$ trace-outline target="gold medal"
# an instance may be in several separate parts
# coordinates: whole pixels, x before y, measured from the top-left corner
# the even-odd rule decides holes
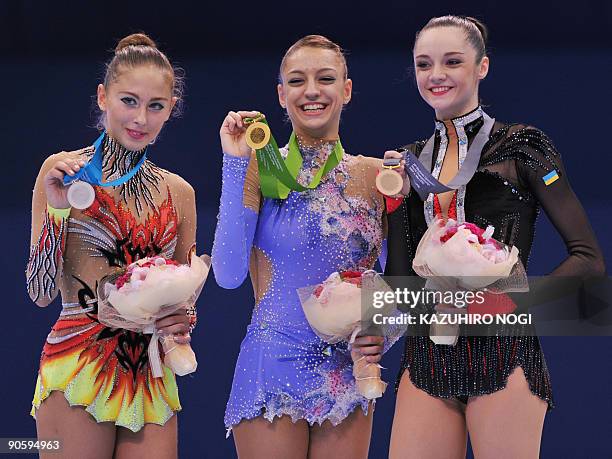
[[[269,142],[271,137],[271,131],[268,125],[260,121],[256,121],[249,125],[246,131],[246,142],[253,150],[257,150],[262,148],[266,146]]]

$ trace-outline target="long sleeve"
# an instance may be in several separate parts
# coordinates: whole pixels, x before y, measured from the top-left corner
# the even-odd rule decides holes
[[[603,275],[605,271],[605,265],[602,253],[586,214],[581,204],[570,186],[567,175],[559,155],[546,135],[536,129],[527,129],[535,140],[525,147],[528,153],[529,161],[519,162],[517,165],[519,177],[537,198],[550,220],[561,236],[567,248],[568,256],[551,274],[557,276],[572,276],[580,278]]]
[[[414,247],[412,247],[411,234],[416,228],[411,228],[410,221],[410,200],[414,199],[413,192],[410,192],[408,196],[399,198],[385,197],[385,201],[387,225],[387,253],[386,264],[384,270],[385,276],[414,276],[415,274],[412,268],[412,259],[414,256]],[[420,153],[416,144],[410,144],[400,148],[400,150],[410,151],[418,156]]]
[[[381,247],[381,251],[379,255],[378,259],[381,269],[384,275],[387,260],[388,252],[388,232],[387,203],[385,197],[383,197],[383,202],[384,208],[382,217],[383,237]]]
[[[251,249],[257,224],[260,198],[255,158],[241,158],[223,154],[222,187],[218,219],[212,253],[212,262],[216,280],[219,285],[224,288],[237,288],[242,284],[248,273]]]
[[[387,241],[387,254],[385,268],[384,272],[386,276],[403,276],[414,275],[412,268],[412,254],[409,247],[407,239],[407,235],[410,230],[407,215],[409,211],[408,206],[408,198],[403,198],[400,203],[391,208],[387,202],[387,220],[388,224]]]
[[[26,273],[26,283],[29,296],[38,306],[46,306],[54,300],[59,291],[59,281],[62,275],[63,257],[66,241],[70,209],[55,210],[47,206],[47,200],[44,188],[44,178],[48,171],[59,159],[59,155],[53,155],[46,160],[41,169],[37,178],[33,194],[32,208],[31,242]]]

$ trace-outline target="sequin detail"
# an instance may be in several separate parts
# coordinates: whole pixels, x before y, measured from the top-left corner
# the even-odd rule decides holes
[[[245,277],[249,266],[255,291],[260,295],[238,357],[233,384],[225,415],[225,425],[229,430],[243,419],[251,419],[258,416],[271,420],[277,416],[288,415],[294,420],[304,419],[311,424],[329,421],[337,425],[356,408],[368,409],[367,401],[357,393],[352,375],[352,361],[346,345],[329,345],[316,336],[306,321],[296,292],[297,288],[319,283],[332,272],[341,269],[371,268],[381,251],[383,201],[373,185],[378,164],[371,159],[345,155],[337,167],[324,177],[317,188],[300,193],[292,191],[286,200],[264,199],[249,195],[260,190],[246,188],[247,169],[256,166],[243,159],[224,155],[222,196],[213,252],[213,266],[218,284],[227,288],[237,287]],[[297,181],[308,183],[317,167],[323,163],[330,150],[330,145],[325,143],[311,148],[302,145],[303,167]],[[262,202],[257,211],[244,206],[246,202]]]
[[[478,107],[477,109],[463,116],[451,120],[457,134],[458,149],[459,169],[461,168],[468,152],[468,136],[466,133],[466,126],[473,125],[475,121],[482,119],[482,108]],[[448,148],[450,139],[445,123],[440,121],[436,121],[436,130],[440,138],[438,151],[433,169],[431,173],[434,178],[438,179],[440,175],[446,152]],[[456,220],[461,223],[465,222],[465,214],[464,205],[466,190],[466,186],[464,185],[455,191],[453,206],[453,214]],[[435,216],[434,203],[434,195],[430,193],[424,205],[425,217],[427,224],[431,224]],[[470,128],[469,132],[473,132]]]
[[[151,335],[109,328],[98,322],[96,293],[97,279],[109,272],[109,267],[122,267],[144,257],[160,254],[172,258],[177,244],[178,215],[168,187],[168,197],[149,213],[144,223],[139,223],[122,202],[115,202],[112,197],[97,186],[93,205],[68,221],[67,227],[69,252],[64,266],[62,296],[66,300],[59,318],[48,335],[43,349],[31,413],[35,417],[36,410],[52,391],[62,391],[70,406],[82,406],[99,422],[111,422],[136,432],[146,423],[165,424],[174,412],[181,409],[175,377],[170,369],[163,367],[164,375],[160,378],[153,378],[149,367],[147,351]]]
[[[522,367],[532,393],[548,403],[549,409],[554,407],[550,378],[544,357],[537,337],[460,337],[458,343],[453,347],[434,344],[428,337],[407,337],[402,363],[396,385],[397,390],[403,372],[408,368],[410,378],[413,384],[433,396],[445,398],[458,398],[463,399],[492,393],[505,388],[510,374],[518,367]]]
[[[485,227],[491,224],[496,229],[494,237],[502,242],[517,246],[522,263],[527,267],[540,206],[532,191],[524,182],[529,170],[540,176],[543,171],[561,170],[559,155],[546,135],[536,129],[517,124],[505,125],[496,123],[488,142],[483,149],[478,169],[466,188],[465,200],[461,202],[457,196],[457,208],[463,207],[465,219]],[[412,384],[433,396],[445,398],[464,398],[489,394],[504,388],[508,377],[516,367],[522,367],[532,392],[547,403],[550,409],[554,406],[550,377],[538,338],[533,336],[460,337],[455,347],[434,345],[428,337],[408,336],[405,343],[405,350],[397,385],[404,370],[409,368]],[[399,244],[395,251],[402,255],[402,260],[393,259],[391,246],[386,275],[416,275],[410,266],[418,244],[427,227],[424,215],[434,213],[434,199],[423,213],[423,204],[415,195],[410,195],[396,212],[389,215],[389,243]],[[479,117],[468,121],[464,126],[468,141],[472,140],[482,122]],[[418,156],[426,142],[421,141],[406,147]],[[442,148],[444,144],[441,136],[434,148]]]
[[[31,246],[29,259],[26,271],[26,283],[28,292],[31,299],[35,302],[39,301],[43,297],[48,301],[52,301],[57,291],[56,279],[63,263],[63,254],[66,238],[66,234],[67,222],[65,218],[58,221],[47,213],[45,215],[42,230],[37,243]]]
[[[84,243],[82,247],[90,256],[106,258],[110,266],[122,267],[151,254],[158,254],[167,258],[171,258],[176,247],[177,222],[178,217],[168,188],[168,198],[158,207],[152,210],[143,223],[138,223],[136,219],[124,206],[121,202],[116,203],[109,194],[96,187],[96,197],[93,204],[82,213],[89,219],[70,219],[69,233],[77,235]]]
[[[163,178],[163,170],[147,160],[133,177],[128,181],[120,186],[120,194],[125,205],[127,205],[129,200],[134,202],[136,213],[139,217],[145,208],[150,210],[156,208],[155,195],[160,193],[160,183]],[[105,136],[103,147],[102,169],[105,177],[105,181],[114,180],[124,175],[136,166],[144,154],[146,150],[132,151],[128,150],[110,136]]]
[[[499,144],[495,149],[484,155],[479,165],[482,168],[507,160],[513,160],[518,161],[535,171],[539,169],[548,172],[554,169],[560,170],[557,159],[559,154],[549,138],[541,131],[537,129],[529,127],[523,127],[517,124],[513,124],[504,126],[492,135],[488,144],[492,146]],[[516,126],[521,128],[512,133],[509,131]]]

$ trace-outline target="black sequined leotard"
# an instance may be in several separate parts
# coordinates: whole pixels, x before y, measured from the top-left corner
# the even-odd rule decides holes
[[[459,220],[475,223],[482,227],[495,226],[494,239],[519,248],[521,261],[527,267],[537,217],[541,205],[565,242],[569,256],[553,271],[552,275],[584,276],[604,273],[603,258],[584,211],[569,185],[559,154],[547,136],[538,129],[520,124],[506,124],[495,122],[488,141],[483,149],[477,171],[468,184],[460,188],[453,203]],[[518,366],[522,367],[532,392],[553,407],[550,378],[538,338],[533,336],[460,337],[456,346],[435,345],[428,337],[408,336],[398,381],[407,367],[413,384],[433,396],[465,400],[469,397],[492,393],[504,388],[511,372]],[[395,276],[414,276],[412,262],[418,244],[433,216],[433,195],[423,203],[413,191],[388,217],[388,243],[389,251],[385,274]],[[460,161],[483,123],[481,107],[466,115],[452,120],[457,133]],[[436,122],[433,164],[433,174],[439,173],[449,141],[444,122]],[[406,147],[418,157],[426,142],[417,142]],[[556,173],[557,178],[547,184],[543,178],[552,172],[553,179]]]

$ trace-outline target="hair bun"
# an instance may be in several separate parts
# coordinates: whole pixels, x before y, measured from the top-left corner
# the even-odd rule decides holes
[[[129,46],[143,46],[148,47],[157,48],[156,43],[144,33],[134,33],[136,34],[131,34],[125,37],[119,41],[115,49],[115,53],[117,53],[123,49]]]

